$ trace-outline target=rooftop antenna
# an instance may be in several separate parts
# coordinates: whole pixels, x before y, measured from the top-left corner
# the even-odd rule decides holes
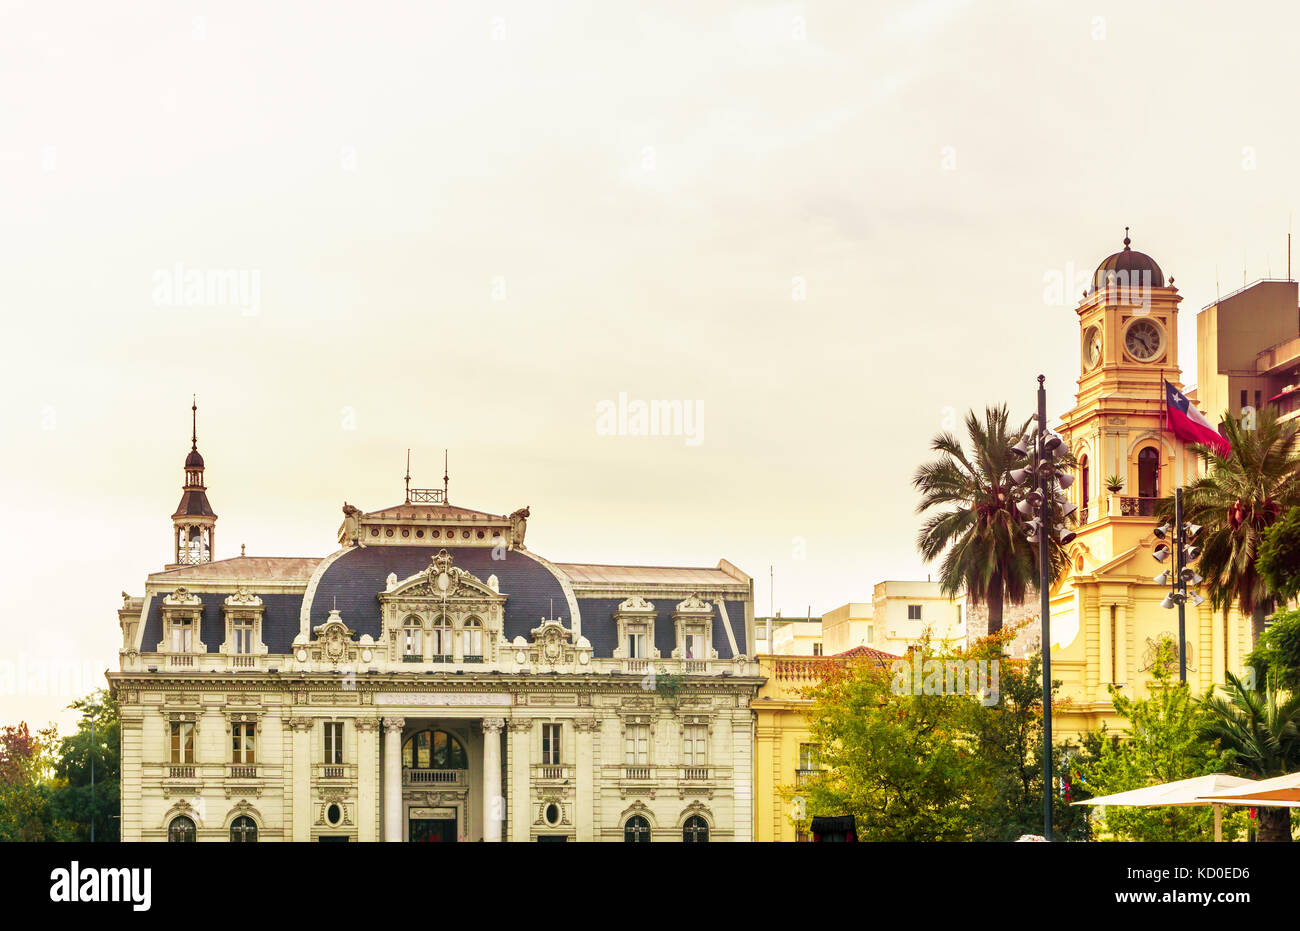
[[[772,564],[769,564],[769,594],[770,598],[769,611],[769,616],[774,616],[774,572]]]
[[[449,503],[448,498],[448,485],[449,481],[448,466],[448,452],[446,448],[444,450],[444,496],[443,500],[444,504]]]
[[[405,494],[405,503],[410,505],[410,474],[409,470],[410,462],[410,450],[408,447],[407,454],[405,484],[406,491]]]

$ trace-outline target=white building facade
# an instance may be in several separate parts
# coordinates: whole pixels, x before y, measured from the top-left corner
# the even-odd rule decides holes
[[[410,489],[398,506],[367,513],[345,504],[338,550],[322,558],[240,557],[212,560],[214,524],[195,441],[175,524],[175,567],[148,576],[142,596],[123,595],[121,669],[108,674],[122,717],[122,839],[126,841],[743,841],[752,839],[753,698],[761,681],[755,659],[752,580],[723,559],[714,569],[554,564],[524,547],[528,508],[499,516],[450,505],[444,489]]]

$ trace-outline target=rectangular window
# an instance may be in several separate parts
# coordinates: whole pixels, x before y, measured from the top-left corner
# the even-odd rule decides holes
[[[956,617],[956,621],[957,625],[961,625],[963,621],[962,612],[962,605],[955,605]]]
[[[172,651],[181,653],[192,652],[193,638],[193,620],[189,618],[172,620]]]
[[[908,620],[918,620],[922,619],[922,605],[916,604],[908,604]]]
[[[195,725],[191,722],[172,722],[170,726],[171,746],[171,762],[175,764],[194,763],[194,729]]]
[[[254,626],[251,619],[239,618],[234,621],[232,630],[235,652],[239,654],[252,654],[252,641]]]
[[[820,769],[820,758],[818,745],[809,743],[804,743],[799,745],[799,769],[805,771],[811,771]]]
[[[559,765],[561,760],[560,754],[561,724],[543,724],[542,729],[542,763],[549,765]]]
[[[685,725],[682,730],[682,761],[684,766],[704,766],[707,762],[707,725]]]
[[[404,628],[405,635],[404,646],[404,655],[417,657],[422,655],[422,627],[411,625]]]
[[[626,726],[625,751],[625,759],[626,765],[648,765],[649,724],[632,724]]]
[[[685,659],[703,660],[708,658],[708,648],[704,628],[692,628],[685,632],[684,639]]]
[[[255,725],[251,723],[234,723],[232,727],[232,763],[239,764],[251,764],[255,763],[254,750],[254,731]]]
[[[642,631],[631,631],[628,636],[628,657],[638,659],[646,657],[646,634]]]
[[[1255,390],[1254,395],[1254,405],[1258,410],[1262,405],[1262,394],[1260,390]]]
[[[325,722],[324,727],[324,764],[343,764],[343,724],[339,722]]]
[[[815,642],[813,645],[813,656],[819,657],[823,655],[823,645],[819,642]]]
[[[1247,389],[1241,389],[1240,394],[1240,406],[1247,406],[1248,402],[1248,394]]]

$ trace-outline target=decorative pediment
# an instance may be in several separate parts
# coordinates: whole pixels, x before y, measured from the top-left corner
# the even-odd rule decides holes
[[[237,592],[227,597],[224,602],[226,607],[263,607],[263,600],[257,595],[240,586]]]
[[[711,616],[714,610],[712,603],[700,597],[698,593],[694,593],[676,605],[674,616],[694,615]]]
[[[644,598],[638,595],[632,595],[618,605],[616,614],[656,614],[653,604]]]
[[[169,607],[196,607],[201,606],[201,599],[195,594],[182,587],[178,587],[174,592],[164,597],[163,601],[163,605]]]
[[[324,623],[314,628],[314,639],[311,645],[311,658],[336,664],[344,662],[356,662],[359,645],[352,639],[355,632],[344,623],[338,610],[333,608]]]
[[[528,663],[537,667],[552,668],[590,665],[592,647],[584,636],[575,643],[570,629],[563,626],[559,619],[542,619],[541,625],[531,631],[531,642],[524,649]]]
[[[379,594],[380,602],[403,602],[435,600],[441,602],[478,601],[484,608],[489,604],[503,604],[507,598],[487,583],[469,572],[453,565],[453,557],[444,548],[432,557],[429,567],[399,582],[390,574],[385,591]]]

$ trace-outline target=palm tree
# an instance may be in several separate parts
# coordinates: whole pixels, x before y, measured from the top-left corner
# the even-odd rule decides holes
[[[1247,689],[1235,675],[1226,672],[1226,697],[1214,691],[1204,699],[1204,707],[1211,713],[1203,734],[1217,743],[1229,768],[1238,774],[1250,778],[1268,778],[1285,774],[1300,761],[1300,694],[1280,693],[1267,683],[1263,692]],[[1260,806],[1258,840],[1263,841],[1291,841],[1289,807]]]
[[[1279,423],[1276,412],[1268,408],[1259,412],[1255,430],[1244,430],[1231,416],[1225,415],[1225,433],[1233,448],[1226,458],[1213,448],[1195,443],[1194,448],[1208,465],[1207,472],[1184,490],[1184,519],[1203,526],[1199,572],[1205,577],[1212,606],[1225,612],[1235,603],[1242,614],[1252,615],[1254,640],[1263,631],[1264,621],[1274,602],[1255,566],[1258,548],[1264,533],[1291,506],[1300,503],[1300,447],[1296,444],[1300,422]]]
[[[916,539],[920,554],[927,563],[943,555],[939,571],[941,591],[952,598],[964,591],[972,601],[987,605],[990,635],[1001,629],[1004,601],[1020,604],[1037,582],[1037,547],[1026,540],[1024,522],[1016,507],[1024,491],[1010,480],[1009,471],[1026,463],[1011,448],[1028,427],[1028,422],[1009,431],[1007,406],[986,407],[982,422],[973,410],[967,413],[966,428],[971,446],[969,456],[957,438],[947,431],[934,437],[930,448],[941,457],[916,469],[912,484],[923,493],[916,513],[943,508],[926,519]],[[1066,564],[1064,549],[1052,540],[1053,579],[1057,577]],[[1058,465],[1069,466],[1073,460],[1066,455],[1057,459]]]

